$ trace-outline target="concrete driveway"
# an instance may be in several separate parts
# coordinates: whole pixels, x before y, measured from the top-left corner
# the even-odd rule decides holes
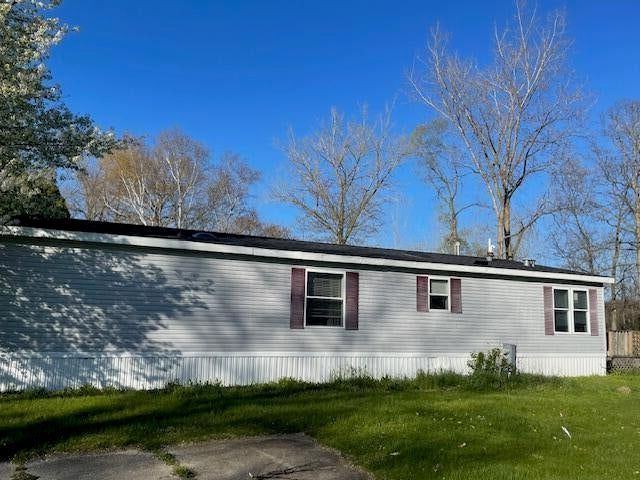
[[[195,474],[192,478],[203,480],[265,480],[269,479],[310,480],[363,480],[371,478],[367,473],[352,466],[337,452],[321,446],[311,438],[303,434],[296,434],[207,441],[200,443],[170,447],[164,450],[174,456],[179,466]],[[54,455],[32,461],[20,467],[8,463],[0,464],[0,480],[100,480],[141,479],[174,480],[178,478],[173,472],[173,467],[165,464],[152,454],[135,450],[80,455]]]

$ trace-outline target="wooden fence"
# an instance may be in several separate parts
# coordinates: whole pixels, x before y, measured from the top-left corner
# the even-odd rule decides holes
[[[620,372],[640,372],[640,331],[612,331],[607,333],[608,357],[608,370]]]
[[[640,331],[612,331],[608,333],[608,357],[640,357]]]

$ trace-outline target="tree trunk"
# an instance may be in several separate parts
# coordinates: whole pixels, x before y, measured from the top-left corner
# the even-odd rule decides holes
[[[635,227],[635,252],[636,256],[635,287],[635,298],[640,300],[640,185],[637,179],[634,186],[635,200],[635,209],[634,213]]]
[[[504,239],[503,237],[504,245],[504,258],[508,259],[512,259],[513,255],[511,241],[511,219],[510,200],[507,196],[503,205],[503,223]]]
[[[454,214],[451,218],[450,221],[450,237],[453,242],[459,241],[460,239],[458,231],[458,224],[457,215]]]
[[[451,244],[449,246],[449,253],[457,253],[456,246],[456,242],[460,241],[458,230],[458,213],[456,210],[454,201],[450,197],[449,202],[449,240]]]
[[[505,195],[502,200],[501,209],[497,217],[497,238],[496,242],[497,246],[497,254],[498,258],[511,259],[513,256],[511,241],[511,213],[510,198]]]
[[[617,304],[619,297],[617,277],[618,275],[618,265],[620,256],[621,246],[620,232],[622,227],[622,219],[618,214],[616,225],[614,239],[613,252],[611,260],[611,276],[614,280],[614,283],[610,284],[610,298],[611,302],[610,319],[610,326],[612,331],[616,331],[618,328],[618,304]]]
[[[496,232],[497,236],[496,238],[497,254],[498,258],[503,258],[504,254],[504,240],[503,217],[503,213],[504,212],[500,211],[497,216],[497,228]]]
[[[336,244],[342,245],[346,244],[347,240],[345,233],[345,228],[343,219],[339,219],[334,240]]]

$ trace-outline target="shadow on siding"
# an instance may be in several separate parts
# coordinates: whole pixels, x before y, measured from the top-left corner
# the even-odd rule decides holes
[[[199,295],[214,292],[213,280],[202,280],[192,275],[186,279],[173,270],[170,281],[162,268],[142,261],[144,254],[130,251],[88,248],[76,249],[53,247],[4,244],[0,248],[0,384],[6,390],[34,387],[57,388],[86,384],[114,387],[163,384],[176,363],[178,352],[166,341],[152,340],[153,334],[167,329],[166,319],[186,316],[195,309],[209,309]],[[150,370],[147,363],[132,357],[159,357],[158,364]],[[129,362],[125,379],[118,366],[118,362]],[[94,354],[112,356],[106,359]]]

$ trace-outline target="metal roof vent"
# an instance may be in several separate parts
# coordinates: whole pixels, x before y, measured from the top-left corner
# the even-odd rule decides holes
[[[491,239],[488,239],[487,248],[486,260],[488,263],[492,261],[494,254],[495,245],[492,244]]]
[[[531,267],[531,268],[535,267],[536,263],[536,260],[534,259],[525,259],[524,261],[524,265],[527,267]]]
[[[209,232],[197,232],[193,234],[192,233],[191,238],[198,240],[215,240],[217,237],[213,234]]]

